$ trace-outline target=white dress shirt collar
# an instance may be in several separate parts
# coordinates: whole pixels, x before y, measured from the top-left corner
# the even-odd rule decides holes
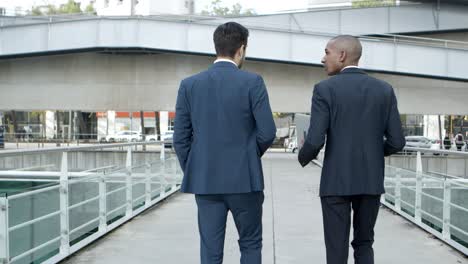
[[[352,68],[360,68],[358,66],[354,65],[350,65],[345,67],[341,70],[341,72],[345,70],[345,69]]]
[[[220,62],[228,62],[232,63],[237,67],[239,66],[233,61],[229,59],[225,59],[219,58],[221,59],[217,59],[213,62],[215,63]]]

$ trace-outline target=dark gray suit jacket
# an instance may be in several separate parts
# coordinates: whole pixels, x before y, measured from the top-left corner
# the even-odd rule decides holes
[[[392,87],[387,83],[370,76],[358,68],[347,68],[339,74],[321,82],[315,86],[313,94],[310,125],[306,139],[298,157],[300,164],[304,166],[317,156],[326,141],[326,147],[320,187],[320,196],[373,195],[384,193],[384,157],[400,151],[405,145],[396,98]]]
[[[264,186],[261,157],[273,142],[276,132],[267,92],[263,79],[258,75],[240,70],[232,62],[217,62],[207,70],[183,80],[180,85],[176,106],[176,116],[174,126],[174,147],[184,173],[181,192],[200,194],[221,194],[244,193],[263,190]]]

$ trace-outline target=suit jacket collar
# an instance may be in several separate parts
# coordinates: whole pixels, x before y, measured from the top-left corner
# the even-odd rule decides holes
[[[227,68],[238,69],[238,67],[234,64],[230,62],[224,61],[220,61],[215,63],[210,66],[210,69],[221,68]]]
[[[348,68],[341,71],[340,74],[357,73],[362,74],[366,74],[366,72],[361,69],[356,67],[351,67],[353,68]]]

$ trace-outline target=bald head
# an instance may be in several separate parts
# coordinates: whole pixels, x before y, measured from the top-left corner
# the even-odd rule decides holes
[[[347,57],[345,63],[348,64],[357,64],[359,61],[361,57],[362,53],[362,47],[360,41],[356,37],[349,35],[341,35],[331,39],[329,43],[335,47],[340,52],[345,52]]]
[[[359,61],[361,57],[362,51],[362,47],[360,41],[355,37],[348,35],[341,35],[331,39],[328,43],[325,49],[325,55],[322,60],[322,62],[328,75],[333,75],[337,74],[344,68],[348,66],[358,66]]]

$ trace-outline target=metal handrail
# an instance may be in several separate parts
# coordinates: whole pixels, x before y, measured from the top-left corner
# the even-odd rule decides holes
[[[94,197],[81,202],[75,203],[77,204],[69,205],[68,209],[71,210],[72,210],[79,207],[92,202],[98,200],[99,200],[100,196],[98,195]]]
[[[410,203],[400,199],[400,202],[414,209],[416,207],[412,204],[410,204]]]
[[[143,180],[132,182],[132,186],[143,184],[147,182],[147,179],[143,179]]]
[[[432,214],[428,212],[423,209],[419,209],[422,213],[440,222],[442,222],[444,221],[440,218],[436,216],[435,216]]]
[[[402,186],[399,187],[405,189],[415,192],[416,192],[416,188],[411,188],[407,186],[402,185]]]
[[[428,171],[426,172],[430,174],[434,174],[436,175],[450,178],[459,179],[465,179],[462,177],[453,175],[445,174],[438,172]]]
[[[459,183],[457,182],[461,180],[460,179],[454,180],[453,179],[449,182],[453,185],[460,186],[458,187],[464,188],[468,188],[468,179],[463,179],[464,183],[465,184]]]
[[[395,199],[396,197],[396,196],[392,194],[386,193],[385,195]]]
[[[116,208],[106,213],[107,217],[108,216],[118,211],[126,208],[127,206],[127,204],[123,204],[123,205]]]
[[[452,224],[450,224],[450,227],[453,228],[459,232],[465,235],[466,236],[468,236],[468,232],[467,232]]]
[[[143,198],[145,198],[146,194],[144,194],[140,196],[133,199],[132,198],[132,202],[135,202],[141,200]]]
[[[55,185],[48,187],[43,188],[31,191],[21,193],[8,196],[9,201],[10,200],[17,199],[31,195],[46,192],[57,189],[60,189],[60,185],[55,183]]]
[[[124,185],[125,186],[121,187],[115,189],[111,191],[106,192],[106,196],[109,196],[120,191],[122,191],[126,189],[128,187]],[[124,183],[126,182],[121,182]]]
[[[100,17],[96,17],[74,18],[69,20],[49,21],[44,21],[36,23],[32,23],[33,25],[44,24],[52,24],[72,22],[91,21],[102,20],[100,21],[109,20],[133,20],[156,21],[160,21],[178,23],[184,23],[215,26],[219,25],[219,21],[215,20],[190,20],[164,16],[139,17],[131,16],[120,16],[106,17],[102,16]],[[425,44],[429,41],[442,44],[436,46],[445,49],[455,49],[447,44],[453,44],[465,46],[461,49],[468,49],[468,42],[448,40],[442,40],[433,38],[429,38],[409,36],[405,36],[390,34],[378,34],[387,37],[369,37],[371,36],[360,37],[361,39],[381,41],[382,42],[394,43],[401,39],[414,40],[406,42],[409,44],[417,44],[421,45]],[[300,34],[333,37],[334,37],[340,34],[318,32],[320,31],[314,31],[315,28],[301,26],[301,30],[270,27],[268,23],[258,23],[246,22],[248,23],[243,23],[251,29],[253,29],[276,32],[296,33]],[[15,27],[21,27],[30,25],[32,24],[19,24],[17,25],[3,25],[2,28]],[[460,47],[456,47],[456,49],[460,49]]]
[[[452,206],[467,213],[468,213],[468,208],[463,207],[452,202],[451,201],[450,206]]]
[[[437,202],[442,202],[443,204],[444,200],[440,198],[435,196],[422,191],[421,190],[421,194],[425,196],[433,199],[434,200],[439,201]]]
[[[44,148],[40,149],[32,149],[10,150],[4,150],[0,152],[0,157],[7,156],[20,155],[35,154],[39,153],[60,152],[60,153],[67,152],[74,152],[88,150],[95,150],[110,149],[120,147],[126,147],[146,145],[159,145],[162,143],[166,143],[166,141],[160,141],[156,142],[142,142],[124,143],[100,144],[96,144],[87,146],[65,147]]]
[[[75,228],[71,230],[70,231],[70,235],[89,225],[95,222],[99,221],[100,217],[97,217],[93,219]]]
[[[12,258],[11,257],[10,263],[13,262],[14,262],[27,256],[41,249],[60,241],[61,239],[61,237],[57,237],[41,245],[27,251],[19,255]]]
[[[415,152],[428,153],[443,154],[447,154],[459,156],[468,157],[468,152],[455,151],[447,150],[441,150],[425,148],[407,147],[406,146],[403,150],[413,151]]]
[[[415,171],[403,168],[396,167],[391,165],[386,165],[386,167],[397,169],[400,169],[398,170],[408,172],[412,174],[416,174],[417,172]],[[440,181],[441,180],[443,180],[443,178],[431,175],[429,175],[424,173],[420,173],[422,177],[427,178],[429,178]],[[403,179],[407,179],[410,177],[406,177]],[[411,177],[409,178],[414,178],[412,177]]]
[[[164,188],[161,186],[153,190],[151,190],[151,194],[155,193],[156,191],[160,191]]]
[[[40,217],[34,218],[34,219],[8,228],[9,232],[12,232],[18,229],[25,227],[50,218],[60,214],[60,210],[54,212]]]

